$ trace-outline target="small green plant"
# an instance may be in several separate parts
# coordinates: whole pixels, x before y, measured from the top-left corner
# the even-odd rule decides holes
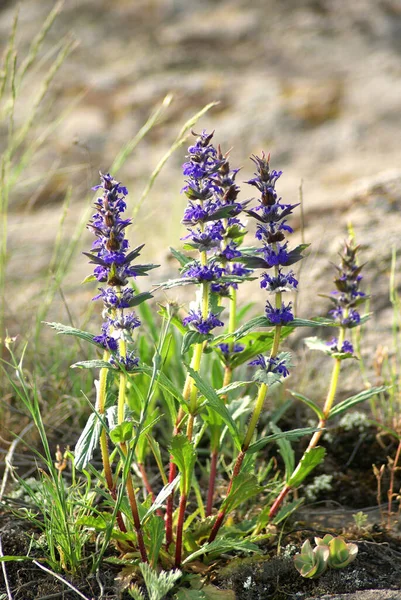
[[[296,568],[303,577],[312,579],[320,576],[327,568],[327,563],[330,552],[328,547],[319,545],[314,548],[312,548],[310,541],[306,540],[303,544],[301,549],[301,553],[294,556],[294,563]]]
[[[323,538],[315,537],[314,539],[316,545],[314,549],[308,540],[305,541],[301,549],[301,553],[294,556],[294,563],[296,568],[304,578],[318,578],[328,567],[337,569],[345,567],[351,563],[356,558],[358,551],[357,545],[352,543],[346,543],[342,536],[335,537],[330,534],[326,534]]]
[[[362,531],[365,527],[368,520],[368,514],[367,514],[362,511],[360,511],[352,515],[354,520],[355,526],[358,531]]]
[[[326,534],[323,538],[315,537],[315,542],[319,548],[326,546],[329,548],[328,566],[331,568],[342,568],[348,565],[356,558],[358,551],[357,545],[353,543],[346,543],[344,539],[340,536],[335,537],[330,534]]]

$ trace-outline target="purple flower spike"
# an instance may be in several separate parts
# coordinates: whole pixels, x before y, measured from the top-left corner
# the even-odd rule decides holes
[[[186,318],[184,318],[183,323],[185,325],[190,325],[197,331],[202,334],[209,334],[211,330],[217,327],[223,326],[225,324],[219,320],[217,314],[209,313],[208,317],[204,319],[200,310],[198,311],[191,310]]]
[[[289,370],[284,359],[277,358],[268,358],[260,354],[257,358],[248,363],[251,366],[259,366],[263,370],[268,373],[269,372],[278,374],[285,378],[289,375]]]
[[[270,321],[272,323],[276,325],[285,325],[295,319],[291,311],[292,302],[287,305],[286,306],[283,302],[281,308],[277,308],[273,307],[271,303],[267,300],[265,311],[266,316]]]

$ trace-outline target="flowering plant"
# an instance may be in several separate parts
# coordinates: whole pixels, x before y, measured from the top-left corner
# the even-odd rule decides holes
[[[78,336],[95,346],[102,354],[101,359],[77,362],[74,367],[99,369],[94,410],[74,450],[77,469],[94,471],[90,461],[99,445],[104,469],[96,473],[108,512],[90,518],[87,524],[101,532],[106,530],[103,550],[111,540],[132,561],[181,569],[200,556],[211,558],[228,551],[255,552],[257,536],[269,521],[279,522],[288,509],[279,510],[287,494],[299,486],[311,470],[323,459],[324,449],[317,445],[329,418],[376,393],[375,388],[333,406],[341,361],[354,356],[352,345],[344,333],[362,321],[356,308],[367,298],[359,289],[361,268],[356,265],[357,247],[347,242],[336,282],[337,292],[329,297],[333,305],[329,318],[318,321],[297,318],[287,295],[296,293],[299,284],[293,266],[302,259],[306,244],[291,248],[288,237],[294,232],[288,221],[298,205],[284,202],[275,188],[283,172],[270,169],[270,155],[252,156],[257,171],[247,184],[257,190],[257,200],[239,201],[238,169],[230,166],[228,154],[213,145],[213,134],[202,132],[190,148],[183,168],[185,183],[183,189],[188,201],[181,223],[187,228],[182,250],[171,250],[180,265],[180,276],[157,286],[164,289],[192,285],[196,287],[195,301],[184,316],[173,302],[161,307],[163,322],[153,358],[142,341],[140,313],[155,328],[146,303],[158,289],[138,293],[131,280],[147,275],[157,265],[136,263],[144,245],[130,249],[125,233],[132,221],[124,217],[128,190],[109,174],[101,174],[94,214],[87,227],[96,235],[91,251],[86,253],[95,270],[86,280],[101,283],[94,300],[102,303],[103,324],[98,335],[52,323],[59,333]],[[272,433],[257,434],[267,395],[291,375],[291,354],[281,346],[295,327],[315,327],[319,325],[337,327],[340,333],[328,343],[309,338],[308,345],[330,354],[335,362],[330,390],[324,407],[298,394],[293,394],[314,410],[319,418],[317,426],[283,432],[271,422]],[[268,477],[270,467],[260,473],[254,468],[257,453],[271,443],[287,444],[306,435],[314,435],[298,467],[289,469],[282,484],[277,473]],[[244,322],[239,320],[237,297],[260,269],[260,289],[268,295],[263,314]],[[234,531],[226,516],[262,493],[268,500],[269,517],[264,510],[257,521]],[[254,221],[256,246],[244,246],[247,224],[243,218]],[[216,481],[224,489],[222,502],[216,495]]]

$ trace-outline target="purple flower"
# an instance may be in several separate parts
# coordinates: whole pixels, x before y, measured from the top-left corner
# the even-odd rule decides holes
[[[114,352],[117,350],[118,346],[117,340],[113,337],[110,336],[110,325],[111,325],[110,321],[106,321],[106,322],[102,324],[102,334],[93,338],[93,341],[103,346],[107,350]]]
[[[110,322],[115,329],[120,330],[124,330],[130,333],[136,328],[140,326],[141,322],[134,312],[132,312],[127,314],[118,316],[116,319],[111,319]]]
[[[123,365],[125,370],[128,372],[132,371],[136,367],[138,366],[139,362],[139,358],[135,356],[134,352],[128,352],[124,358],[120,355],[110,357],[110,363],[115,366]]]
[[[218,315],[211,313],[204,319],[200,310],[196,311],[195,310],[191,310],[186,318],[184,318],[183,323],[185,326],[190,325],[196,330],[200,333],[204,334],[208,334],[213,329],[224,325],[224,323],[218,319]]]
[[[284,273],[280,270],[277,276],[273,276],[266,273],[262,274],[260,283],[260,287],[263,288],[272,293],[275,293],[297,289],[298,282],[294,275],[293,271],[289,271],[288,273]]]
[[[237,249],[237,245],[233,242],[231,242],[221,251],[220,255],[226,260],[229,261],[238,258],[242,256],[242,253]]]
[[[269,358],[259,354],[257,358],[248,363],[251,366],[259,366],[263,371],[279,374],[285,378],[289,375],[289,371],[286,365],[285,359],[281,359],[280,357],[273,358]]]
[[[354,351],[352,343],[347,340],[345,340],[342,344],[341,348],[341,352],[344,353],[349,353],[353,354]],[[333,352],[339,352],[338,345],[338,339],[334,336],[331,341],[327,342],[327,344]]]
[[[230,354],[238,353],[242,352],[245,348],[246,347],[240,344],[234,344],[231,350],[230,351],[230,347],[228,343],[222,343],[218,345],[218,347],[221,351],[224,357],[227,358],[231,355]]]
[[[200,282],[207,282],[214,281],[220,279],[223,274],[223,269],[217,265],[213,263],[206,265],[202,265],[196,261],[182,274],[186,277],[191,277],[195,278]]]
[[[355,310],[349,310],[346,317],[345,314],[345,309],[341,306],[336,306],[335,308],[329,311],[329,314],[337,321],[340,326],[345,327],[352,327],[359,324],[361,319],[359,312]]]
[[[283,302],[281,308],[277,308],[273,307],[271,303],[267,301],[265,310],[265,314],[268,319],[272,323],[276,325],[284,325],[288,323],[294,319],[291,309],[292,304],[291,302],[286,306]]]
[[[336,291],[332,293],[331,299],[335,306],[329,313],[338,324],[343,328],[352,327],[359,324],[361,319],[360,315],[356,307],[367,299],[367,297],[364,292],[360,291],[359,287],[362,279],[361,272],[362,267],[357,265],[356,257],[359,247],[354,245],[352,240],[345,243],[342,253],[340,253],[341,263],[337,268],[338,274],[334,281],[336,286]]]
[[[118,309],[128,308],[130,305],[134,297],[134,290],[131,288],[124,288],[118,292],[112,287],[106,288],[99,288],[100,293],[92,299],[95,300],[102,299],[103,303],[107,308]]]
[[[278,243],[273,246],[266,246],[263,250],[264,257],[266,261],[269,265],[271,267],[279,265],[286,265],[288,260],[287,243],[283,245]]]
[[[342,345],[341,350],[341,352],[345,353],[349,353],[353,354],[354,351],[352,343],[348,342],[350,341],[345,340]]]

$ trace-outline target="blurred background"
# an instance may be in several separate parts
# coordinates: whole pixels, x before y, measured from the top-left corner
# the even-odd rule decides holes
[[[370,336],[379,336],[390,327],[391,310],[387,294],[392,247],[401,252],[401,4],[399,0],[198,0],[65,0],[63,7],[50,0],[24,0],[19,3],[19,17],[11,52],[9,42],[17,7],[13,0],[0,0],[0,45],[10,73],[15,50],[17,70],[35,53],[20,79],[13,110],[12,135],[17,139],[8,176],[6,209],[3,197],[3,274],[5,323],[11,335],[22,334],[39,322],[37,310],[46,305],[41,317],[80,323],[94,292],[79,284],[91,269],[80,252],[92,242],[83,224],[92,196],[87,192],[98,182],[98,170],[107,171],[126,144],[132,140],[169,93],[173,100],[165,103],[155,124],[127,157],[117,176],[130,190],[129,211],[137,214],[129,235],[133,245],[147,242],[143,257],[163,266],[151,275],[153,283],[177,276],[177,266],[168,253],[168,246],[180,247],[185,230],[180,222],[186,201],[180,191],[183,185],[181,170],[190,138],[168,158],[145,201],[139,201],[153,171],[174,142],[185,122],[208,103],[217,102],[193,128],[215,130],[215,142],[231,152],[231,167],[242,166],[238,183],[252,176],[251,153],[271,152],[271,167],[285,171],[277,187],[286,202],[298,202],[302,183],[305,224],[302,234],[311,247],[303,268],[298,304],[298,315],[305,317],[326,313],[328,303],[316,295],[332,290],[333,265],[350,223],[362,248],[361,260],[368,263],[365,278],[372,295],[371,309],[376,310]],[[9,75],[0,127],[0,148],[5,158],[10,141],[10,104],[13,93]],[[301,211],[297,211],[291,224],[295,226],[294,244],[301,240]],[[252,188],[243,184],[240,199],[253,196]],[[44,35],[39,32],[53,10],[53,15]],[[252,299],[259,301],[259,287],[253,286]]]

